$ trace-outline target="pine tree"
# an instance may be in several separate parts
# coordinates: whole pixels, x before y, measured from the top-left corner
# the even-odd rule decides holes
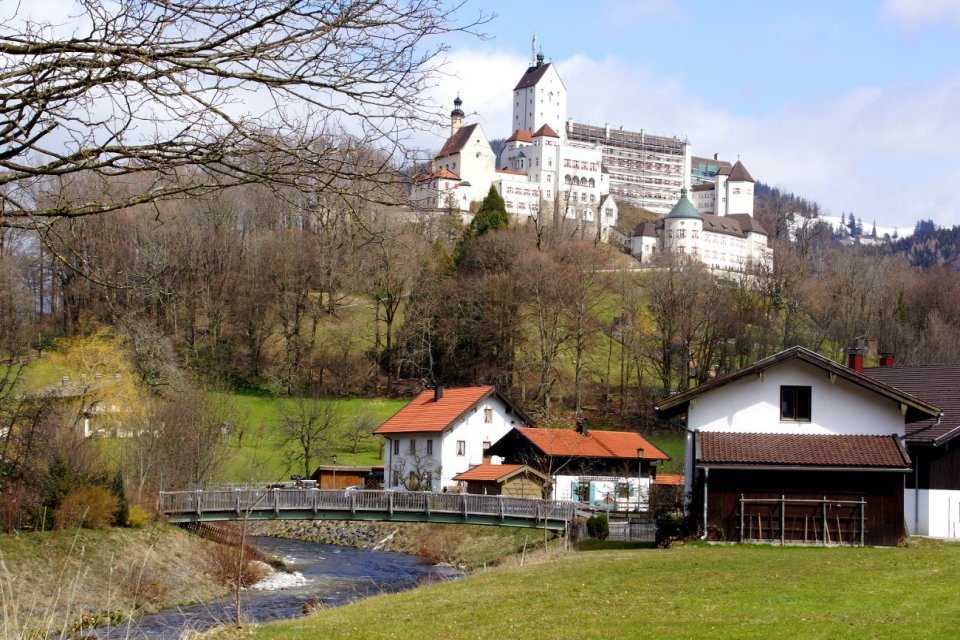
[[[492,230],[505,229],[509,223],[509,218],[502,198],[492,184],[487,195],[479,206],[469,227],[463,231],[463,235],[457,247],[455,260],[458,267],[461,266],[471,251],[477,238]]]
[[[875,220],[874,219],[873,224],[871,234],[870,234],[872,238],[877,238],[877,229]]]
[[[508,226],[509,220],[504,201],[495,187],[492,184],[487,195],[482,202],[475,215],[471,225],[476,235],[480,236],[490,230],[504,229]]]

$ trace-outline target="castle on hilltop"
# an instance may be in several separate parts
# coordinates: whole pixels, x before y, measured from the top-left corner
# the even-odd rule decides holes
[[[416,178],[411,197],[421,208],[440,209],[454,207],[466,213],[494,186],[503,198],[509,215],[521,220],[563,219],[600,240],[611,238],[642,263],[650,262],[659,252],[683,253],[697,258],[715,270],[742,270],[752,263],[770,258],[766,233],[753,217],[753,179],[743,164],[693,157],[688,140],[605,126],[586,125],[567,118],[567,93],[556,66],[537,53],[513,89],[512,134],[496,155],[479,123],[467,124],[462,99],[457,95],[450,116],[450,136],[432,161],[429,172]],[[659,221],[643,223],[628,233],[616,229],[620,202],[660,215]]]

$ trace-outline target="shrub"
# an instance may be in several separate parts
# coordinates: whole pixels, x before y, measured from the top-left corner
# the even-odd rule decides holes
[[[586,523],[588,535],[592,538],[600,540],[605,540],[609,535],[609,522],[606,514],[596,514],[588,519]]]
[[[56,526],[62,529],[80,526],[92,529],[106,528],[113,522],[119,507],[119,499],[104,487],[96,485],[88,485],[68,490],[56,514]]]
[[[127,526],[134,528],[141,528],[147,524],[152,520],[153,516],[149,511],[136,504],[130,504],[127,516]]]
[[[459,560],[459,550],[464,541],[463,533],[447,527],[426,527],[418,536],[417,555],[436,563],[456,564]]]
[[[127,592],[133,600],[135,607],[140,608],[146,605],[157,606],[161,605],[167,596],[169,589],[168,581],[162,571],[154,562],[136,563],[128,569],[123,583]]]
[[[238,568],[241,558],[241,547],[215,543],[208,546],[205,559],[208,571],[213,579],[220,585],[233,589],[237,587]],[[267,575],[269,568],[262,563],[256,560],[256,550],[248,544],[243,553],[243,569],[240,573],[240,587],[247,588]]]

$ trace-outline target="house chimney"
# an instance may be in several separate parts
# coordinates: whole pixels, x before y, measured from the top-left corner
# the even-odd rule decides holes
[[[894,367],[894,354],[889,352],[880,353],[879,364],[880,367]]]
[[[585,424],[585,420],[583,416],[578,416],[576,420],[576,429],[581,435],[585,436],[588,434],[588,430]]]
[[[713,158],[715,161],[718,160],[719,153],[714,153]]]
[[[437,402],[443,397],[444,388],[441,384],[434,387],[434,401]]]
[[[850,345],[847,350],[848,359],[847,364],[849,368],[859,373],[863,373],[863,360],[866,349],[866,344],[863,338],[856,338]]]

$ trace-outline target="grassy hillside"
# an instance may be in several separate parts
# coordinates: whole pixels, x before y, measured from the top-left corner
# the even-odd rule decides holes
[[[251,435],[245,435],[243,443],[231,438],[230,455],[221,473],[222,479],[226,481],[255,480],[278,480],[287,478],[291,473],[302,473],[302,469],[290,469],[284,455],[280,428],[284,407],[292,407],[297,401],[293,399],[230,393],[212,392],[213,396],[222,399],[236,407],[239,417],[247,423]],[[368,439],[354,454],[351,444],[339,436],[321,457],[322,463],[332,463],[334,454],[338,464],[372,465],[381,463],[380,447],[382,439],[378,437]],[[372,398],[350,398],[338,400],[344,421],[348,422],[358,415],[369,413],[375,417],[378,424],[390,417],[407,403],[406,399]],[[250,473],[254,468],[258,477],[251,478]]]
[[[628,638],[770,638],[954,637],[960,606],[960,545],[923,542],[906,548],[874,549],[834,548],[781,548],[750,546],[687,546],[666,550],[600,551],[575,553],[553,563],[500,568],[451,583],[431,585],[414,591],[378,597],[303,619],[262,626],[253,636],[259,640],[294,640],[307,637],[370,638],[566,638],[589,639]]]

